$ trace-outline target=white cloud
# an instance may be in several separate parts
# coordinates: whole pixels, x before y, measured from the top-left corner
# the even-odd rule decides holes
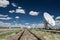
[[[9,28],[14,27],[25,27],[25,25],[14,23],[14,24],[6,22],[7,23],[0,21],[0,27],[11,27]]]
[[[24,24],[28,24],[30,23],[26,23]]]
[[[18,7],[18,8],[14,10],[10,10],[9,13],[18,13],[25,14],[25,10],[24,9],[20,9],[23,7]]]
[[[40,12],[30,11],[29,14],[33,16],[37,16],[39,13]]]
[[[59,30],[60,26],[60,20],[56,20],[55,23],[56,23],[55,28],[58,28]]]
[[[14,18],[18,19],[21,17],[17,16]]]
[[[4,15],[0,14],[0,17],[7,17],[9,15]]]
[[[0,0],[0,7],[7,7],[8,4],[9,6],[9,1],[7,0]]]
[[[9,20],[13,18],[10,17],[6,17],[4,18],[0,18],[0,20]]]
[[[54,15],[51,16],[54,17]]]
[[[31,24],[31,28],[44,28],[44,24],[42,23],[38,23],[40,24]]]
[[[18,9],[23,8],[19,6]]]
[[[13,7],[17,7],[18,6],[14,3],[11,3]]]
[[[43,23],[41,23],[37,25],[37,28],[45,28]]]
[[[60,25],[60,20],[57,20],[55,21],[56,25]]]
[[[0,27],[8,27],[12,24],[8,23],[5,23],[1,21],[0,22]]]
[[[56,18],[56,19],[60,19],[60,16],[59,16],[57,17]]]
[[[0,20],[9,20],[13,18],[9,17],[7,16],[9,15],[4,15],[0,14]]]
[[[10,10],[9,13],[14,13],[16,11],[14,10]]]
[[[28,27],[35,28],[44,28],[44,24],[43,23],[35,24],[27,25],[29,24],[25,25],[19,23],[18,25],[16,22],[14,24],[10,23],[5,22],[7,23],[0,21],[0,27],[23,27],[21,28],[25,27],[30,28]],[[53,28],[55,28],[59,29],[60,27],[60,21],[58,20],[56,20],[56,24]],[[52,28],[53,27],[51,26],[48,25],[48,26]]]
[[[25,14],[25,13],[24,9],[22,9],[18,8],[17,10],[16,8],[16,13],[20,13]]]

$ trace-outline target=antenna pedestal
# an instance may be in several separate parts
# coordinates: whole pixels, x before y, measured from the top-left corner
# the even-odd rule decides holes
[[[44,23],[45,29],[48,29],[48,23],[45,19]]]
[[[51,29],[52,28],[48,27],[48,23],[45,19],[44,25],[46,30],[47,29]]]

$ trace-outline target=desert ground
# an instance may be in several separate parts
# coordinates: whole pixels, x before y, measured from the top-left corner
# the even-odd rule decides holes
[[[31,29],[27,29],[29,30],[37,36],[43,40],[56,40],[60,40],[60,30],[51,30],[39,29],[35,29],[29,28]],[[18,28],[16,29],[0,29],[0,40],[5,40],[10,36],[15,35],[23,30],[24,30],[24,28],[20,29],[22,28]],[[25,36],[24,36],[20,39],[22,40],[22,38],[23,38],[27,35],[28,35],[29,38],[29,35],[28,34],[31,34],[25,31],[24,35],[25,34]],[[34,38],[33,36],[32,38]],[[31,36],[32,35],[30,35],[30,36]],[[44,38],[45,39],[43,39],[43,38]]]

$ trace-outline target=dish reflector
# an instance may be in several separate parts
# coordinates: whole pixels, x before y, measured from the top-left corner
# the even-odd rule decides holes
[[[50,25],[55,26],[55,22],[52,16],[46,12],[44,14],[45,21],[46,20]]]

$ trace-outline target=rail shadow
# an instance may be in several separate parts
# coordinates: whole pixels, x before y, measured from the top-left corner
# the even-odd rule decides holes
[[[28,30],[29,32],[39,40],[43,40],[41,39],[35,35],[35,34]]]
[[[18,39],[19,40],[20,40],[24,32],[25,31],[23,31]]]

